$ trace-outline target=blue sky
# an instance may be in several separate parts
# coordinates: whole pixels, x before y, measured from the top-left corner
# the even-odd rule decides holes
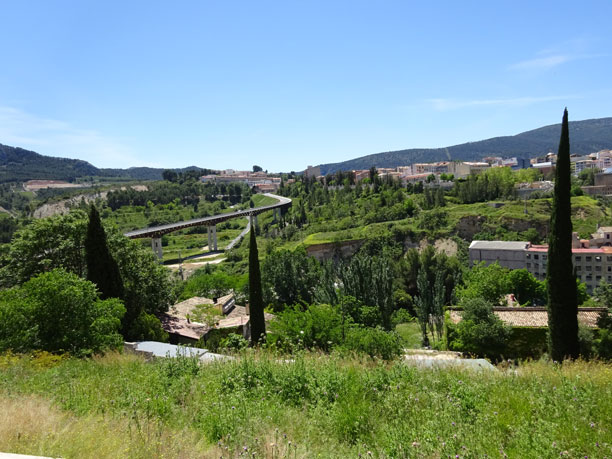
[[[441,2],[379,1],[120,1],[27,1],[0,0],[2,19],[0,54],[3,64],[0,74],[0,143],[32,149],[43,154],[84,159],[99,167],[158,166],[250,169],[253,163],[271,171],[303,170],[308,164],[334,162],[378,152],[408,148],[446,146],[524,131],[559,122],[566,105],[572,120],[612,116],[612,2],[456,1]]]

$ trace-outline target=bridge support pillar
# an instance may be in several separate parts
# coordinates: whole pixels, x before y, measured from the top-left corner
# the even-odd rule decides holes
[[[212,226],[208,226],[208,247],[209,251],[217,251],[218,249],[217,237],[216,230],[216,225],[210,225]]]
[[[161,237],[153,237],[151,241],[152,245],[152,249],[154,253],[157,257],[159,262],[161,263],[163,256],[162,241]]]

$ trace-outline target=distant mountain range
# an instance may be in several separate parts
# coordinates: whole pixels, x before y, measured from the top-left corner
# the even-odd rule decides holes
[[[550,151],[557,152],[560,135],[561,125],[556,124],[510,136],[499,137],[442,148],[430,149],[409,149],[373,154],[342,162],[325,164],[320,165],[323,176],[341,170],[351,170],[368,169],[372,166],[381,167],[394,167],[422,162],[431,162],[447,160],[455,160],[470,161],[479,160],[487,156],[518,157],[534,157],[544,155]],[[603,118],[569,122],[571,154],[587,154],[604,149],[612,149],[612,118]]]
[[[164,169],[144,167],[136,167],[125,169],[104,169],[98,168],[83,160],[45,156],[32,151],[0,144],[0,183],[13,182],[23,182],[36,179],[45,180],[64,180],[69,181],[85,177],[108,177],[127,178],[137,180],[161,180]],[[190,167],[173,170],[180,172],[199,168],[190,165]]]
[[[431,162],[445,160],[479,160],[486,156],[519,157],[533,157],[543,155],[550,151],[556,152],[560,135],[560,124],[554,124],[511,136],[499,137],[442,148],[430,149],[410,149],[373,154],[342,162],[321,165],[321,173],[325,175],[340,170],[368,169],[372,166],[381,167],[394,167],[421,162]],[[13,182],[22,182],[35,179],[48,180],[65,180],[70,181],[85,177],[108,177],[127,178],[137,180],[160,180],[164,169],[144,167],[136,167],[125,169],[108,169],[98,168],[87,162],[82,160],[45,156],[32,151],[0,144],[0,183]],[[612,149],[612,117],[570,122],[570,133],[571,153],[576,154],[586,154],[605,149]],[[173,170],[180,172],[199,168],[192,166]]]

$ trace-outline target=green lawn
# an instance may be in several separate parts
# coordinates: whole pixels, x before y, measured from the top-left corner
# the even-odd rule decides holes
[[[422,336],[419,324],[415,321],[413,322],[398,324],[395,329],[395,330],[400,336],[404,344],[404,348],[415,349],[421,348],[422,342]]]

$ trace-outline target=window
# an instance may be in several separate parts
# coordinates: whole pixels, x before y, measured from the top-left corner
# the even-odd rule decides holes
[[[587,262],[591,262],[592,261],[592,257],[590,256],[586,256],[586,260]]]
[[[592,271],[592,266],[588,265],[584,268],[586,268],[586,271]]]
[[[608,262],[612,262],[612,256],[608,256],[606,257],[607,261]]]
[[[596,280],[598,283],[601,279],[601,276],[596,276]]]
[[[602,258],[601,256],[596,256],[595,259],[596,262],[601,262]]]
[[[581,268],[583,267],[579,266],[576,266],[576,271],[581,271]]]
[[[575,259],[576,262],[581,262],[581,256],[576,256]]]
[[[526,265],[527,268],[531,268],[531,263],[529,262],[527,262]]]
[[[610,239],[610,234],[606,234],[606,239]]]
[[[535,254],[534,257],[535,260],[538,260],[539,259],[539,255],[537,254]]]
[[[612,266],[608,266],[607,269],[608,272],[612,272]]]
[[[542,259],[545,260],[547,260],[547,255],[542,255]]]
[[[599,265],[595,267],[596,272],[597,271],[601,271],[601,265],[600,267]]]
[[[531,258],[531,254],[527,253],[526,255],[526,259],[530,259]]]
[[[592,274],[588,273],[590,274],[587,274],[586,279],[587,281],[591,281],[592,279]]]
[[[608,276],[607,279],[610,284],[612,281],[612,276]]]

